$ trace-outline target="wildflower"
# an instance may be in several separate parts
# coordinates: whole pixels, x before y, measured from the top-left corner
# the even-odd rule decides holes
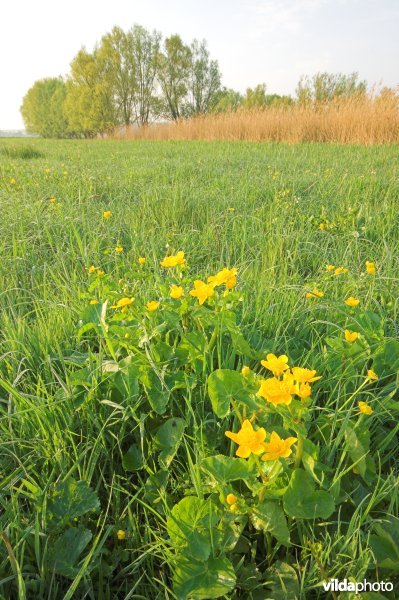
[[[212,283],[215,287],[220,285],[225,284],[227,289],[231,289],[234,288],[237,282],[236,276],[237,272],[236,268],[231,269],[225,268],[213,276],[208,276],[208,283]]]
[[[56,204],[56,199],[55,197],[51,197],[48,199],[49,203],[54,204]]]
[[[123,297],[115,304],[117,305],[112,305],[111,308],[121,308],[121,309],[125,308],[130,305],[134,302],[134,297],[129,298],[127,297]]]
[[[264,447],[263,443],[266,436],[266,432],[264,428],[260,428],[256,432],[249,420],[244,420],[240,430],[237,434],[226,430],[225,435],[239,446],[236,452],[236,455],[242,458],[248,458],[251,453],[258,455],[264,451]]]
[[[230,511],[233,512],[237,512],[238,510],[238,505],[234,503],[234,505],[233,503],[230,507]]]
[[[244,366],[241,371],[242,375],[246,377],[247,376],[248,376],[251,370],[250,369],[248,366]]]
[[[321,298],[324,296],[324,292],[323,292],[319,290],[315,289],[311,292],[306,293],[306,297],[307,299],[314,298],[314,297]]]
[[[335,266],[330,264],[328,265],[326,265],[326,270],[329,271],[333,271],[335,270]]]
[[[105,275],[105,271],[102,270],[98,268],[96,271],[96,272],[98,276],[102,276]]]
[[[16,180],[13,178],[11,178],[9,183],[12,185],[15,185],[16,184]]]
[[[93,300],[90,300],[90,305],[95,305],[99,304],[99,301],[95,299],[91,299]]]
[[[214,286],[210,284],[205,283],[200,280],[194,280],[194,289],[189,292],[192,297],[197,297],[200,305],[204,304],[205,301],[210,297],[214,295]]]
[[[284,440],[280,438],[280,437],[274,430],[271,434],[270,442],[263,444],[265,449],[266,453],[261,457],[263,461],[268,461],[275,460],[281,457],[285,458],[289,457],[292,453],[291,447],[298,439],[294,437],[290,437]]]
[[[138,262],[140,265],[144,265],[146,261],[146,258],[144,257],[140,257],[138,258]]]
[[[233,212],[235,211],[235,208],[234,207],[230,207],[229,206],[228,211]]]
[[[170,297],[174,299],[179,299],[184,295],[184,291],[182,287],[177,285],[173,284],[170,289]]]
[[[183,265],[185,264],[184,252],[183,251],[179,251],[176,255],[166,256],[160,264],[161,266],[166,267],[173,267]]]
[[[226,496],[226,500],[227,504],[232,505],[233,505],[237,502],[237,498],[234,494],[230,493]]]
[[[345,304],[350,307],[357,307],[360,302],[360,300],[355,298],[352,295],[345,300]]]
[[[298,367],[292,367],[292,375],[296,382],[301,383],[311,383],[321,379],[321,376],[315,377],[316,373],[316,370],[314,370]]]
[[[372,408],[366,403],[368,402],[359,401],[358,404],[359,409],[361,413],[366,415],[370,415],[374,412]]]
[[[367,372],[367,379],[371,381],[375,381],[379,379],[377,374],[371,369],[370,368]]]
[[[296,392],[296,394],[302,399],[306,399],[310,397],[311,395],[311,386],[306,382],[301,384]]]
[[[124,250],[122,246],[116,246],[115,248],[115,252],[118,253],[124,252],[122,251]]]
[[[335,267],[334,275],[339,275],[344,274],[348,272],[348,269],[341,266],[336,268]]]
[[[96,271],[96,267],[93,265],[92,265],[88,268],[88,272],[91,274],[95,273]]]
[[[288,357],[285,355],[281,355],[278,357],[272,353],[268,353],[266,358],[268,360],[262,360],[261,363],[265,368],[273,372],[276,377],[280,376],[283,372],[289,368],[288,361]]]
[[[376,267],[374,262],[366,261],[365,264],[367,273],[371,275],[375,275],[376,271]]]
[[[158,301],[149,301],[146,306],[147,310],[151,312],[155,311],[159,308],[160,304],[160,302]]]
[[[292,400],[292,394],[295,393],[295,388],[292,378],[281,380],[274,378],[265,379],[260,381],[260,387],[257,393],[258,396],[265,399],[269,402],[275,405],[284,404],[289,405]]]
[[[112,214],[113,213],[109,210],[105,211],[103,213],[104,220],[105,219],[107,220],[111,218]]]
[[[320,223],[319,225],[319,229],[322,231],[324,231],[326,226],[324,223]]]
[[[125,540],[126,536],[125,531],[123,530],[118,530],[117,532],[117,536],[118,540]]]
[[[359,333],[350,331],[346,329],[344,332],[345,338],[347,342],[351,343],[357,340]]]

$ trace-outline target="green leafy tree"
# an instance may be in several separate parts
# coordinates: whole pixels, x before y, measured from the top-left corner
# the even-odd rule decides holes
[[[131,55],[132,61],[135,66],[135,89],[133,105],[134,106],[135,120],[138,125],[147,125],[154,105],[155,87],[155,80],[157,72],[158,60],[161,34],[156,31],[150,32],[139,25],[135,25],[128,33],[130,40]]]
[[[197,115],[210,112],[216,106],[221,88],[221,74],[217,60],[211,60],[205,39],[202,41],[194,40],[191,46],[191,61],[189,83],[189,92],[188,115]]]
[[[267,106],[268,102],[267,103],[266,85],[263,83],[259,84],[253,88],[247,88],[245,96],[243,97],[242,104],[243,108],[248,109],[259,108],[263,108]]]
[[[241,106],[243,98],[241,93],[232,89],[223,88],[218,94],[217,102],[216,103],[212,110],[214,113],[229,112],[237,110]]]
[[[306,76],[302,76],[299,81],[296,89],[296,93],[299,103],[303,104],[310,103],[318,103],[329,102],[337,98],[348,98],[357,95],[361,95],[365,94],[367,87],[367,82],[359,79],[358,73],[354,73],[347,75],[340,73],[336,74],[324,72],[322,73],[317,73],[312,77]]]
[[[38,134],[47,138],[57,138],[65,136],[67,132],[67,121],[64,114],[64,104],[66,96],[66,86],[62,78],[46,78],[35,82],[25,95],[20,109],[27,131]]]
[[[165,39],[163,51],[158,54],[158,68],[157,77],[162,94],[160,106],[160,112],[162,116],[176,120],[183,116],[189,84],[190,69],[192,57],[190,47],[184,44],[180,36],[176,34]]]

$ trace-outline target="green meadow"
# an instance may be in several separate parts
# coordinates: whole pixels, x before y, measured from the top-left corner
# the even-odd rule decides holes
[[[399,597],[398,441],[399,387],[399,147],[310,144],[54,140],[0,140],[0,599],[200,599],[355,599],[355,593],[325,592],[321,582],[332,579],[392,583],[392,590],[362,593],[365,600]],[[269,355],[287,356],[287,365],[312,370],[314,376],[273,367]],[[253,430],[241,445],[224,432],[241,433],[248,422]],[[162,260],[183,251],[185,257],[175,266],[161,266]],[[273,432],[292,445],[273,445]],[[171,286],[182,288],[180,298],[170,297]],[[229,279],[219,274],[224,269],[237,270]]]

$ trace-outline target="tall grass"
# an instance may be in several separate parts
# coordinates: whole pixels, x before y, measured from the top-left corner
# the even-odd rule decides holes
[[[360,96],[344,100],[340,99],[326,104],[310,105],[273,106],[266,109],[244,110],[219,114],[212,114],[165,124],[155,124],[145,128],[130,128],[126,131],[112,134],[114,138],[164,140],[237,140],[286,142],[290,143],[307,142],[327,142],[351,144],[390,144],[399,142],[399,97],[394,94],[384,94],[375,98],[370,96]]]

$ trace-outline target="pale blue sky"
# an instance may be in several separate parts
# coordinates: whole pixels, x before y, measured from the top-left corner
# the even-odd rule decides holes
[[[83,44],[91,50],[95,42],[116,24],[127,30],[134,23],[160,30],[165,36],[178,32],[185,41],[191,41],[194,37],[207,39],[212,56],[219,60],[224,85],[243,91],[249,86],[265,82],[270,93],[294,93],[296,84],[301,74],[313,74],[320,70],[349,73],[355,70],[371,84],[399,85],[399,0],[170,0],[71,0],[67,3],[50,0],[2,0],[0,11],[0,129],[23,128],[19,110],[24,93],[39,78],[66,74],[71,60]]]

